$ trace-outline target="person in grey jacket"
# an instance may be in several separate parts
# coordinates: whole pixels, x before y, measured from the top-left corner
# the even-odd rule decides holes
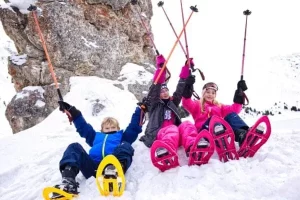
[[[155,159],[158,157],[163,157],[167,155],[175,154],[179,146],[179,142],[180,136],[178,127],[181,123],[181,118],[178,109],[185,88],[186,80],[190,73],[189,71],[189,67],[187,63],[183,66],[180,74],[180,78],[177,85],[176,89],[172,96],[169,95],[169,90],[165,82],[166,76],[166,69],[162,72],[160,77],[158,77],[161,71],[165,61],[164,57],[160,54],[156,59],[156,66],[157,68],[153,80],[155,81],[158,76],[157,84],[153,83],[150,88],[147,99],[148,103],[149,101],[147,108],[149,112],[149,121],[146,128],[145,133],[146,134],[139,139],[148,147],[151,148],[151,155],[153,163],[156,167],[156,163]],[[173,156],[177,157],[177,153]]]

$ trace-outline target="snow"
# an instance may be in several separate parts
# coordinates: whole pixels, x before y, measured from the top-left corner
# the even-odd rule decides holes
[[[0,138],[12,134],[12,131],[8,122],[6,119],[5,114],[6,105],[9,103],[13,96],[14,96],[15,92],[13,85],[11,82],[11,78],[8,74],[7,63],[8,59],[7,57],[12,54],[15,54],[16,51],[12,41],[11,41],[5,33],[2,27],[2,23],[0,22],[0,54],[0,123],[1,127],[0,132]]]
[[[35,106],[40,107],[44,107],[46,105],[45,102],[41,101],[42,100],[37,100],[37,101],[35,105]]]
[[[270,117],[272,125],[274,125],[272,135],[269,140],[259,151],[254,158],[242,159],[225,163],[219,162],[217,155],[213,155],[208,165],[188,167],[186,155],[181,147],[178,151],[181,166],[162,173],[151,164],[149,149],[145,147],[143,143],[137,141],[133,144],[135,151],[133,163],[126,175],[127,181],[127,187],[122,197],[114,199],[136,199],[140,200],[161,199],[202,199],[226,199],[230,200],[247,199],[264,199],[269,200],[283,199],[296,200],[300,197],[298,181],[299,177],[300,155],[297,150],[300,139],[300,124],[295,122],[300,120],[300,113],[289,113],[295,123],[288,123],[293,120],[286,120],[280,115]],[[66,116],[57,109],[46,119],[34,127],[12,136],[0,139],[0,154],[1,158],[0,169],[0,200],[13,199],[41,199],[41,192],[44,187],[59,183],[61,177],[58,168],[58,164],[65,149],[70,143],[79,142],[87,151],[89,148],[76,132],[74,126],[70,125]],[[131,92],[114,87],[112,81],[95,77],[72,77],[71,82],[71,90],[63,99],[82,111],[86,119],[96,130],[100,129],[101,120],[105,117],[112,116],[120,120],[120,127],[125,128],[135,107],[137,101]],[[107,199],[100,196],[93,177],[87,180],[80,173],[77,180],[80,184],[80,199]],[[96,116],[92,116],[92,104],[97,98],[106,107]],[[246,119],[247,123],[252,124],[252,119]]]
[[[257,153],[255,157],[224,163],[220,163],[215,153],[207,165],[187,167],[187,159],[182,148],[178,150],[180,166],[162,173],[151,164],[149,149],[142,143],[137,140],[133,145],[135,152],[132,165],[126,174],[127,184],[123,196],[118,198],[101,196],[97,190],[94,178],[85,179],[81,173],[76,177],[80,185],[80,195],[78,200],[114,199],[127,200],[154,200],[158,199],[175,200],[194,200],[198,199],[213,200],[300,200],[300,154],[299,150],[300,134],[300,112],[291,112],[283,109],[283,102],[287,101],[290,106],[299,103],[299,71],[289,66],[294,58],[296,63],[300,63],[295,56],[289,58],[285,56],[299,53],[299,30],[297,26],[300,13],[297,11],[300,2],[295,0],[276,1],[266,0],[262,2],[257,0],[247,1],[234,0],[230,1],[208,0],[200,1],[184,1],[186,17],[189,12],[187,4],[198,5],[199,12],[193,16],[187,29],[190,53],[196,64],[204,73],[208,81],[216,81],[219,86],[218,98],[224,103],[232,102],[233,93],[240,75],[244,23],[243,10],[249,9],[253,12],[249,18],[245,67],[245,78],[249,88],[247,92],[251,106],[271,107],[276,102],[281,102],[277,109],[283,114],[271,116],[272,134],[269,140]],[[69,124],[67,116],[57,109],[42,122],[31,128],[14,135],[12,135],[4,115],[5,108],[0,101],[1,120],[0,133],[0,200],[41,200],[43,187],[56,185],[61,180],[58,164],[65,149],[70,143],[79,142],[88,151],[89,147],[77,133],[73,125]],[[99,130],[102,119],[108,116],[115,117],[120,120],[120,127],[125,128],[136,105],[137,100],[126,88],[122,90],[113,85],[117,82],[95,77],[71,77],[71,90],[63,99],[81,110],[87,121],[92,124],[95,130]],[[166,57],[173,44],[175,37],[162,11],[153,4],[154,14],[152,22],[156,45]],[[0,77],[1,99],[8,103],[14,93],[10,78],[7,74],[7,56],[13,54],[12,45],[0,28],[1,34],[0,40],[1,44],[0,55],[1,60]],[[123,68],[118,80],[124,80],[125,84],[146,80],[152,77],[139,66],[128,62]],[[170,91],[174,90],[180,69],[180,63],[184,63],[185,59],[179,46],[175,51],[168,65],[173,75],[169,84]],[[164,6],[177,31],[181,28],[180,4],[170,0],[165,0]],[[96,116],[92,114],[95,101],[100,103],[106,107]],[[259,116],[242,114],[246,122],[251,126]],[[200,91],[204,83],[197,74],[196,90]],[[25,8],[30,1],[10,1]]]
[[[18,65],[19,65],[19,66],[24,64],[25,62],[26,64],[27,58],[27,54],[23,54],[25,55],[14,55],[10,56],[10,60],[11,60],[13,64]]]
[[[84,41],[85,46],[90,47],[98,48],[100,47],[96,45],[96,42],[92,42],[88,41],[85,37],[81,36],[81,39],[85,40]]]
[[[20,12],[24,14],[26,14],[30,12],[27,9],[31,4],[34,5],[36,1],[37,0],[9,0],[10,3],[4,4],[0,4],[1,5],[0,6],[4,8],[4,7],[13,6],[19,8]],[[0,3],[3,3],[3,0],[1,0],[1,2]]]
[[[131,84],[135,84],[136,82],[142,85],[148,84],[147,83],[152,79],[153,76],[154,75],[145,70],[146,69],[142,66],[141,66],[131,63],[126,63],[122,68],[122,69],[118,78],[119,81],[123,81],[121,82],[126,85]]]
[[[29,91],[35,91],[40,94],[41,98],[42,97],[44,93],[44,89],[40,86],[26,86],[28,87],[24,87],[20,93],[19,91],[16,95],[15,101],[16,100],[22,98],[28,97],[30,95]]]

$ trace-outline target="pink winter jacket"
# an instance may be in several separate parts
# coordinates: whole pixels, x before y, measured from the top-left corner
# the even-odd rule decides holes
[[[202,126],[208,118],[214,115],[216,115],[223,118],[228,114],[232,112],[239,113],[242,109],[242,105],[240,104],[234,103],[231,105],[225,105],[221,104],[221,106],[215,105],[209,102],[205,102],[205,108],[202,114],[201,109],[201,104],[200,100],[193,100],[190,98],[184,98],[183,96],[182,100],[182,104],[185,109],[191,114],[195,122],[195,127],[196,125],[197,130],[200,130]]]

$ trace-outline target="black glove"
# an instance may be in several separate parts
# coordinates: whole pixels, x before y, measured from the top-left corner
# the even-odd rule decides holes
[[[144,97],[142,101],[143,102],[138,102],[137,105],[140,106],[140,107],[143,111],[145,113],[149,111],[150,103],[148,98],[146,97]]]
[[[245,99],[244,94],[244,92],[240,89],[241,90],[236,90],[234,96],[233,102],[239,104],[244,104]]]
[[[187,98],[191,98],[193,94],[194,88],[193,90],[193,85],[186,85],[184,90],[182,94],[182,97]]]
[[[77,117],[81,115],[81,112],[80,111],[76,109],[77,108],[63,101],[58,101],[59,106],[59,110],[63,112],[66,110],[71,114],[73,120],[77,118]]]
[[[242,91],[246,91],[248,89],[246,84],[245,80],[240,80],[237,85],[237,89],[239,90],[240,88]]]
[[[186,85],[192,86],[195,82],[195,76],[194,75],[190,75],[185,81]]]

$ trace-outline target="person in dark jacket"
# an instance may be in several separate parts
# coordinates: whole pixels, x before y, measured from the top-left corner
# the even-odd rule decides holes
[[[149,113],[149,121],[146,128],[145,133],[146,134],[139,139],[148,147],[151,147],[151,156],[154,166],[158,167],[162,171],[178,166],[178,163],[174,162],[174,164],[169,164],[167,168],[162,168],[157,165],[155,158],[158,157],[164,157],[162,156],[173,154],[175,161],[177,158],[177,150],[180,144],[179,145],[180,136],[178,127],[181,123],[181,118],[178,109],[180,103],[182,98],[182,94],[185,88],[185,79],[190,75],[189,67],[187,63],[183,66],[180,75],[180,79],[178,83],[175,91],[171,97],[169,94],[169,90],[165,82],[166,76],[166,70],[163,70],[162,68],[165,62],[164,56],[160,55],[156,59],[156,66],[157,68],[153,80],[154,82],[151,86],[149,91],[147,100],[149,103],[148,109]],[[160,73],[162,75],[158,77]],[[155,80],[157,82],[155,85]],[[192,58],[190,61],[192,62]]]
[[[86,139],[86,143],[91,147],[88,154],[79,143],[72,143],[67,147],[59,164],[59,168],[62,175],[62,183],[53,187],[59,188],[69,193],[77,194],[78,193],[77,189],[80,185],[74,180],[80,170],[86,179],[92,176],[96,177],[96,171],[102,159],[107,155],[113,154],[118,159],[122,166],[124,173],[128,170],[132,162],[132,158],[134,153],[134,148],[130,145],[138,138],[138,134],[142,132],[142,128],[140,124],[140,115],[141,111],[138,106],[132,116],[131,121],[125,131],[120,129],[118,121],[114,118],[108,117],[103,120],[101,126],[101,131],[95,131],[91,125],[87,123],[79,110],[65,102],[59,101],[61,111],[67,110],[71,115],[75,126],[80,136]],[[107,170],[115,171],[114,165],[107,165],[104,171]],[[52,198],[60,198],[59,194],[54,193]]]

